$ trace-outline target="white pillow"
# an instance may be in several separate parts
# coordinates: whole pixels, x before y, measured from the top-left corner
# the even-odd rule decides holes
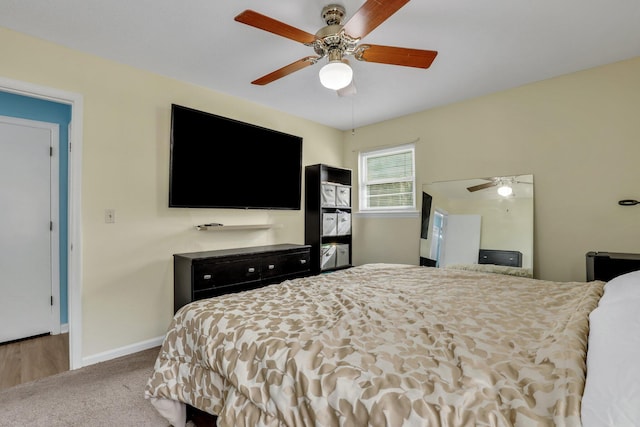
[[[620,302],[624,302],[630,299],[636,299],[640,298],[640,270],[628,273],[627,273],[612,279],[605,284],[605,292],[598,305]]]
[[[582,401],[582,419],[583,427],[640,427],[640,270],[611,279],[605,286],[605,292],[597,307],[590,315],[590,327],[587,357],[587,372],[585,388]]]

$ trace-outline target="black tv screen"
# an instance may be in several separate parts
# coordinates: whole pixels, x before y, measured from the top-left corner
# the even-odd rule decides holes
[[[284,133],[182,106],[172,104],[169,201],[169,207],[204,208],[273,209],[299,210],[301,205],[302,138]]]

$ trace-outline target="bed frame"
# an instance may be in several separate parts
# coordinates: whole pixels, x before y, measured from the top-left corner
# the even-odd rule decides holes
[[[608,281],[620,275],[633,271],[640,270],[640,254],[605,252],[599,252],[591,251],[586,254],[587,281],[599,280],[604,281]]]

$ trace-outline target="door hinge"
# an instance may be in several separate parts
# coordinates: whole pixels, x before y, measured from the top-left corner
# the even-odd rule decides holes
[[[54,222],[50,221],[50,231],[54,230],[53,229],[53,223]]]
[[[51,296],[50,299],[51,306],[53,306],[54,305],[53,296]]]
[[[54,147],[50,146],[50,157],[53,157],[53,148]]]

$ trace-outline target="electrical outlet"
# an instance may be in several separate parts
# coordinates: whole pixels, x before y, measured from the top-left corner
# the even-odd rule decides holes
[[[105,209],[104,216],[105,223],[115,223],[115,209]]]

